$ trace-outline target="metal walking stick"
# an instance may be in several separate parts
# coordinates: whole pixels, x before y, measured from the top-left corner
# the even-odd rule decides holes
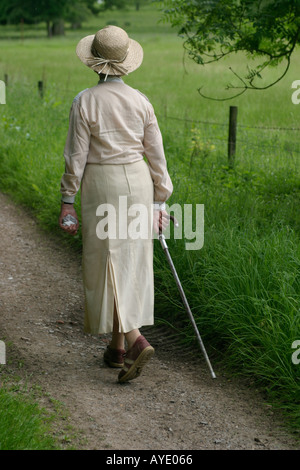
[[[190,308],[184,292],[180,281],[168,249],[167,243],[166,242],[165,237],[159,229],[159,240],[164,251],[173,274],[183,302],[190,319],[193,326],[199,343],[203,354],[210,371],[212,378],[215,379],[216,377],[206,351],[201,337],[195,321]],[[169,216],[173,222],[175,226],[179,225],[177,221],[173,216]]]

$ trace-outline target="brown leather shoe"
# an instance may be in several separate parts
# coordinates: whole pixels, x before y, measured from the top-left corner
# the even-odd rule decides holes
[[[117,368],[122,368],[124,364],[124,356],[126,352],[124,349],[114,349],[109,346],[111,345],[108,345],[106,350],[104,353],[104,360],[110,367]]]
[[[124,365],[118,376],[118,381],[121,383],[134,379],[139,376],[143,368],[148,361],[154,354],[154,349],[147,341],[144,336],[140,335],[134,344],[126,353],[124,357]]]

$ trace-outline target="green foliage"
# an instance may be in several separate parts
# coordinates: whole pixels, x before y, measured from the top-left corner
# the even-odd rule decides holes
[[[125,0],[104,0],[103,4],[105,9],[121,9],[125,8],[126,4]]]
[[[89,6],[87,1],[78,1],[78,0],[75,2],[71,2],[73,3],[68,4],[64,15],[64,19],[74,25],[78,24],[81,25],[83,21],[87,20],[87,19],[91,14],[93,6],[93,5]]]
[[[70,0],[41,0],[37,2],[33,0],[14,0],[10,1],[2,0],[0,4],[0,24],[20,24],[21,21],[28,24],[40,22],[46,22],[47,24],[48,35],[50,36],[55,33],[55,29],[54,25],[60,21],[64,20],[69,21],[74,24],[79,23],[87,19],[90,14],[97,14],[100,10],[100,6],[92,0],[78,0],[74,1]]]
[[[15,24],[20,23],[21,20],[24,20],[25,22],[30,24],[34,22],[34,18],[32,17],[32,13],[25,2],[20,2],[20,0],[13,0],[9,1],[3,0],[0,3],[0,24]]]
[[[41,0],[38,2],[31,0],[16,0],[10,1],[2,0],[0,12],[0,17],[3,22],[6,18],[8,23],[19,23],[22,19],[26,22],[47,21],[63,17],[64,12],[69,0],[48,0]]]
[[[141,7],[152,1],[153,0],[103,0],[103,5],[104,9],[114,10],[119,9],[124,9],[129,7],[134,6],[136,11],[139,11]]]
[[[300,40],[300,0],[256,0],[252,1],[246,0],[166,0],[161,2],[165,17],[174,26],[178,29],[178,33],[184,40],[184,46],[191,58],[198,64],[205,64],[217,61],[231,54],[241,51],[251,57],[260,57],[264,59],[244,78],[238,76],[240,83],[236,86],[228,85],[229,88],[238,88],[242,89],[239,94],[249,89],[260,89],[270,87],[285,75],[289,67],[291,56]],[[274,66],[284,59],[288,62],[286,68],[282,75],[267,85],[257,83],[262,77],[262,73],[267,66]]]

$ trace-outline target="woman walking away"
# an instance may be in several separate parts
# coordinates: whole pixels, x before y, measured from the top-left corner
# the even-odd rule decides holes
[[[143,367],[154,353],[154,349],[138,329],[145,325],[154,325],[153,230],[157,233],[167,227],[170,220],[163,203],[172,195],[173,187],[168,173],[161,134],[152,105],[143,94],[125,84],[121,77],[134,71],[142,64],[143,50],[139,43],[129,38],[124,30],[115,26],[108,26],[78,42],[76,52],[80,60],[99,75],[98,85],[83,91],[76,96],[71,107],[69,129],[64,152],[65,170],[61,180],[62,203],[59,221],[61,228],[73,236],[79,229],[78,219],[73,204],[81,185],[81,197],[83,256],[82,262],[85,303],[84,330],[90,334],[112,333],[112,339],[104,354],[104,360],[109,366],[120,368],[118,380],[124,382],[138,377]],[[139,233],[135,230],[139,224],[141,229]],[[137,223],[136,213],[140,215]]]

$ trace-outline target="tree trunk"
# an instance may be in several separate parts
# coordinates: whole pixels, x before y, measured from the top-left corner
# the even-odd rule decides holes
[[[52,31],[51,24],[49,20],[48,19],[46,23],[47,27],[47,34],[48,38],[51,38],[52,36]]]
[[[72,22],[71,27],[72,31],[73,30],[81,29],[82,25],[81,22],[77,21],[78,22]]]
[[[53,36],[64,35],[65,33],[64,25],[64,21],[62,19],[58,19],[53,21],[52,30],[52,34]]]

